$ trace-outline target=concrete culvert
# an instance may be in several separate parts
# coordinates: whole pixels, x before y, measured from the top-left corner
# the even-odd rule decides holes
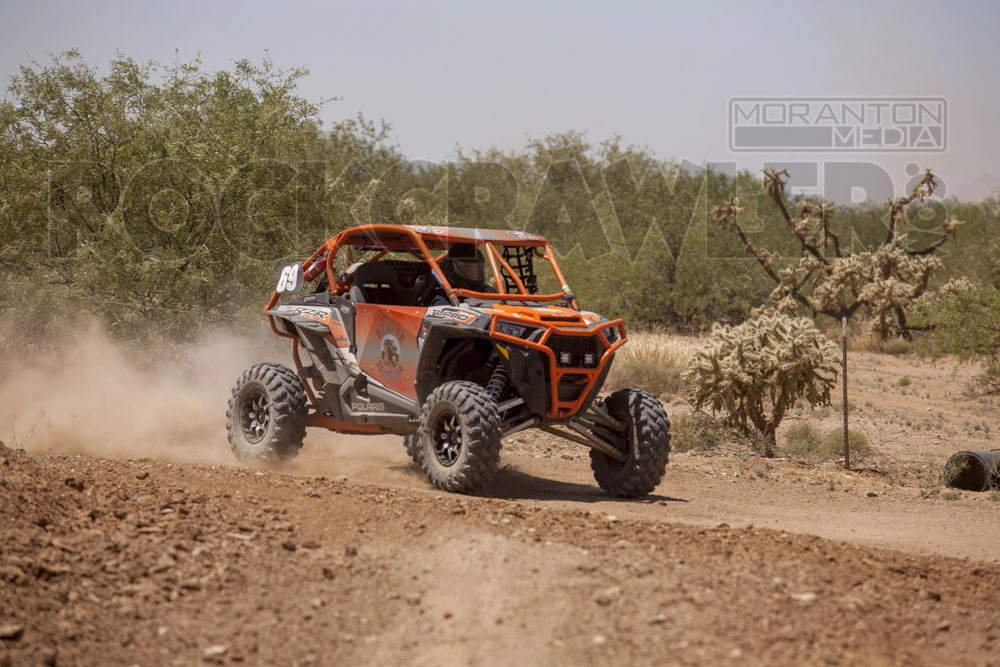
[[[961,451],[951,456],[946,463],[943,472],[943,480],[947,486],[958,489],[979,492],[986,491],[993,487],[1000,487],[1000,450],[981,451]]]

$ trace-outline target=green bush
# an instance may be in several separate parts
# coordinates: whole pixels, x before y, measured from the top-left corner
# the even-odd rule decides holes
[[[270,62],[238,61],[231,70],[206,71],[199,61],[166,65],[117,56],[104,73],[85,63],[78,52],[70,51],[20,69],[0,104],[0,280],[0,307],[15,321],[30,319],[37,325],[26,334],[39,340],[46,331],[59,332],[63,315],[85,309],[105,322],[117,338],[135,340],[188,338],[200,328],[231,320],[242,311],[259,310],[273,286],[275,268],[280,261],[307,256],[332,234],[352,221],[347,215],[367,180],[348,168],[352,158],[364,158],[367,170],[398,161],[398,155],[384,147],[388,129],[359,119],[338,123],[328,131],[320,131],[318,107],[296,93],[305,69],[279,70]],[[26,336],[23,330],[6,331],[0,347],[18,347]]]
[[[990,285],[979,285],[964,281],[954,281],[955,289],[943,290],[938,297],[924,300],[921,311],[932,334],[922,342],[922,351],[931,355],[952,354],[962,363],[981,362],[984,371],[975,378],[980,389],[990,393],[1000,390],[1000,290]]]

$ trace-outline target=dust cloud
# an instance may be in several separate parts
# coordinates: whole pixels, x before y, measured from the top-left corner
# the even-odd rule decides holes
[[[0,380],[0,440],[31,452],[138,458],[154,458],[207,463],[234,463],[225,434],[225,411],[231,387],[245,368],[263,359],[264,350],[245,339],[221,333],[211,333],[201,341],[156,361],[130,359],[98,326],[91,326],[85,334],[44,362],[13,363]]]
[[[266,360],[287,364],[288,351],[283,341],[255,340],[226,332],[214,331],[192,345],[172,349],[163,344],[140,358],[117,347],[100,326],[93,325],[79,338],[44,362],[8,360],[0,376],[0,442],[35,453],[74,454],[120,458],[146,458],[195,463],[234,465],[239,463],[229,448],[225,428],[227,404],[233,384],[246,368]],[[425,485],[422,473],[409,461],[399,436],[350,436],[310,428],[300,457],[280,467],[288,473],[310,476],[346,475],[355,479],[411,485]]]

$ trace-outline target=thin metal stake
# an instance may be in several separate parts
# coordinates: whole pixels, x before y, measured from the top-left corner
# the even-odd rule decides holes
[[[842,316],[842,370],[843,392],[843,437],[845,469],[850,469],[849,427],[848,424],[848,384],[847,349],[847,318]]]

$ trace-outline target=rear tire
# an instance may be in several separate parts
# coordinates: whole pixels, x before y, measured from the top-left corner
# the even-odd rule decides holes
[[[422,463],[421,450],[419,446],[420,441],[417,434],[404,436],[404,446],[407,453],[419,469],[422,468]]]
[[[227,432],[232,451],[242,461],[267,461],[276,462],[294,458],[303,444],[306,428],[307,404],[305,392],[298,376],[291,370],[278,364],[264,363],[253,366],[243,373],[233,388],[227,411]]]
[[[415,437],[420,464],[430,480],[436,487],[450,492],[467,493],[483,488],[494,476],[499,466],[501,442],[500,421],[496,403],[483,387],[470,382],[449,382],[438,387],[425,401],[422,411],[418,431]]]
[[[613,496],[624,498],[633,498],[649,495],[662,480],[669,457],[670,447],[669,419],[660,401],[645,391],[624,388],[608,397],[604,405],[610,415],[626,425],[626,435],[615,435],[603,430],[598,434],[604,439],[612,441],[626,457],[624,462],[618,461],[597,450],[590,450],[592,469],[600,487]]]

